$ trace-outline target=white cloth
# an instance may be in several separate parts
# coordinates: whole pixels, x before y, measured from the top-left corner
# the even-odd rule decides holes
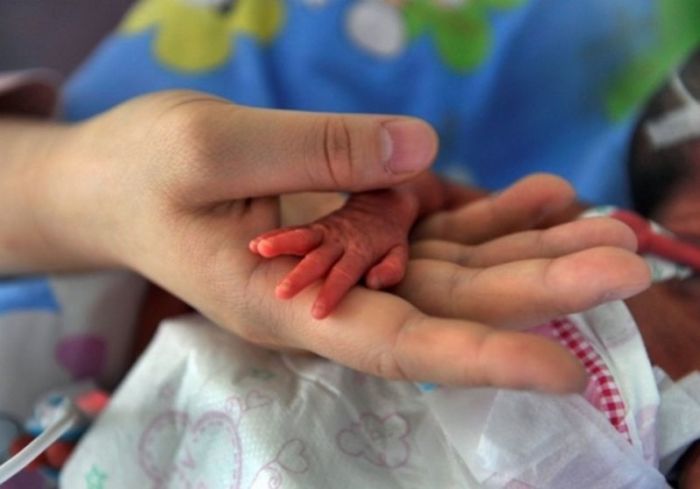
[[[658,444],[661,470],[668,472],[692,443],[700,438],[700,375],[697,371],[692,373],[675,383],[660,369],[656,368],[657,379],[662,401],[660,407],[658,426],[659,439]]]
[[[667,486],[638,434],[631,443],[611,426],[606,417],[579,396],[564,397],[491,389],[438,389],[422,395],[413,384],[375,379],[315,357],[286,356],[256,348],[222,331],[196,315],[164,323],[153,342],[112,399],[112,403],[84,439],[62,473],[62,487],[79,487],[88,477],[108,481],[109,487],[282,488],[478,488],[482,487],[535,488],[662,488]],[[654,425],[658,395],[645,354],[632,351],[641,345],[635,329],[629,330],[628,316],[619,317],[619,304],[576,318],[597,332],[598,326],[588,324],[591,319],[613,321],[632,336],[603,335],[606,342],[624,349],[642,365],[617,366],[632,378],[620,383],[623,394],[637,399],[628,404],[630,433],[646,433]],[[645,379],[640,385],[634,377]]]
[[[107,487],[240,488],[427,488],[476,487],[463,464],[441,432],[412,383],[383,382],[316,358],[280,356],[251,346],[194,316],[164,324],[152,343],[112,399],[111,404],[82,442],[61,475],[62,488],[83,487],[86,477],[104,478]]]

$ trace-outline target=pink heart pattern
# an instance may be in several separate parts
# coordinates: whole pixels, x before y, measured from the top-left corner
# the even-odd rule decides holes
[[[246,397],[245,407],[247,411],[248,410],[263,407],[272,403],[272,398],[255,390],[251,390]]]
[[[240,488],[241,475],[242,451],[237,426],[226,413],[218,411],[208,411],[192,422],[187,413],[171,410],[156,417],[142,434],[139,444],[139,463],[156,488],[165,487],[207,489],[215,487],[230,489]]]
[[[71,375],[74,380],[79,380],[87,378],[94,378],[102,374],[106,363],[108,351],[108,346],[106,340],[100,336],[87,334],[80,334],[66,337],[61,340],[57,345],[55,349],[55,355],[57,362],[65,368]]]
[[[142,433],[138,447],[139,464],[152,482],[154,488],[208,489],[212,488],[239,489],[241,485],[243,465],[243,448],[239,437],[238,426],[242,418],[249,410],[269,405],[274,401],[271,396],[253,389],[245,397],[245,401],[235,395],[227,399],[223,411],[207,411],[193,421],[188,413],[170,409],[155,417]],[[273,460],[259,469],[250,489],[283,487],[284,473],[302,474],[310,468],[304,443],[296,438],[286,442],[280,449]]]

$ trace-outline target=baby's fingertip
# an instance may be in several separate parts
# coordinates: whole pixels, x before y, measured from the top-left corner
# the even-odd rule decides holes
[[[277,255],[275,248],[269,240],[262,239],[264,240],[259,241],[257,245],[257,250],[260,255],[266,258],[271,258]]]
[[[278,284],[275,290],[276,297],[280,299],[287,299],[291,298],[294,294],[292,292],[292,285],[287,279]]]
[[[314,318],[319,320],[324,318],[328,315],[328,311],[326,305],[321,302],[317,300],[312,307],[311,313]]]
[[[258,240],[256,239],[254,239],[250,241],[248,245],[249,250],[253,253],[258,254],[257,248],[257,244]]]

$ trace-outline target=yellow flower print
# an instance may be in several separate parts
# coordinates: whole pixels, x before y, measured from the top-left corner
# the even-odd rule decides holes
[[[131,10],[120,28],[122,32],[129,34],[138,33],[151,28],[155,29],[154,54],[158,59],[171,68],[187,72],[195,72],[211,70],[223,64],[233,55],[235,39],[236,35],[247,35],[263,42],[270,42],[281,28],[284,16],[283,0],[143,0]]]

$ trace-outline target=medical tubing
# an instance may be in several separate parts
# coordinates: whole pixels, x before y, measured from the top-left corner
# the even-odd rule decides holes
[[[28,465],[76,424],[80,419],[80,413],[71,405],[57,421],[47,428],[25,447],[11,458],[0,466],[0,486],[4,483],[18,473]]]

